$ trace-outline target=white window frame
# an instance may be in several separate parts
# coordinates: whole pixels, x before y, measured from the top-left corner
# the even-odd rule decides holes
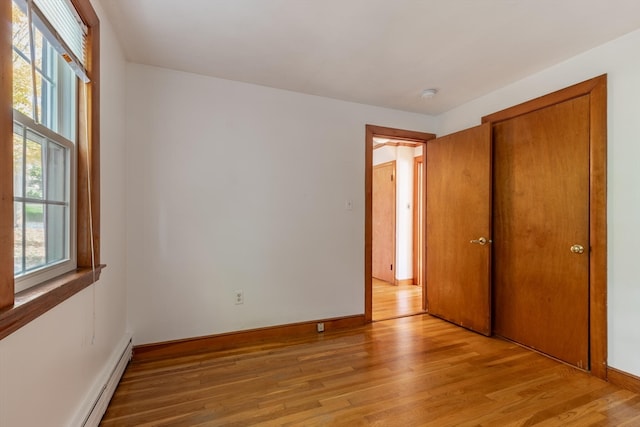
[[[28,131],[37,134],[45,140],[54,142],[66,148],[66,161],[69,166],[65,171],[65,190],[68,196],[66,206],[68,210],[68,222],[65,234],[66,241],[65,250],[67,256],[62,260],[50,263],[34,269],[25,271],[15,276],[15,293],[29,288],[42,282],[75,269],[77,265],[76,238],[76,231],[77,227],[76,214],[77,199],[76,195],[77,157],[77,150],[75,144],[36,122],[18,111],[14,110],[14,122],[22,127],[23,135]],[[59,202],[48,200],[46,196],[46,174],[43,170],[44,194],[42,199],[28,198],[24,193],[24,189],[21,197],[14,196],[14,202],[23,203],[23,228],[26,215],[24,208],[24,203],[40,203],[44,205],[60,205]],[[45,147],[45,158],[42,163],[47,166],[46,151]]]
[[[77,155],[78,151],[77,144],[62,135],[69,135],[75,139],[78,127],[78,77],[71,67],[68,72],[63,72],[61,67],[69,67],[56,50],[51,47],[51,42],[46,34],[42,34],[47,40],[47,53],[55,60],[57,65],[54,69],[53,76],[45,76],[42,69],[35,71],[42,75],[42,79],[54,79],[54,90],[56,97],[53,101],[53,111],[48,111],[47,117],[51,118],[48,124],[53,130],[18,111],[13,108],[14,129],[16,123],[23,128],[23,137],[27,131],[33,132],[48,141],[52,141],[66,149],[68,167],[65,171],[65,178],[68,214],[64,232],[65,244],[65,256],[62,260],[46,264],[29,270],[23,270],[14,276],[14,292],[17,293],[77,268]],[[41,203],[45,206],[59,205],[59,203],[48,200],[46,196],[47,189],[46,175],[43,170],[43,199],[29,199],[23,192],[21,197],[14,196],[14,203],[23,203],[23,215],[22,228],[26,227],[26,213],[24,209],[25,203]],[[22,52],[17,53],[30,64],[31,60]],[[47,160],[45,156],[43,160],[43,169],[47,168]],[[40,112],[41,117],[45,116],[45,105]],[[25,168],[23,167],[21,179],[24,181]],[[24,266],[24,245],[22,262]],[[46,229],[47,215],[44,219]],[[45,231],[45,242],[48,236]],[[22,245],[27,242],[23,238]],[[45,243],[45,254],[47,250]]]

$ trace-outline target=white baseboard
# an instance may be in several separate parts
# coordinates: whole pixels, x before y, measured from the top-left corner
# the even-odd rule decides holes
[[[126,367],[130,360],[132,355],[132,334],[128,333],[123,338],[112,354],[99,380],[95,384],[81,408],[75,421],[72,425],[86,427],[97,427],[103,416],[122,376]]]

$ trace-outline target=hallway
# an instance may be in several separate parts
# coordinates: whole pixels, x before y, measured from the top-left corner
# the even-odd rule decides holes
[[[372,277],[373,301],[372,320],[375,321],[407,316],[422,312],[421,293],[421,287],[413,285],[400,285],[396,286],[384,281]]]

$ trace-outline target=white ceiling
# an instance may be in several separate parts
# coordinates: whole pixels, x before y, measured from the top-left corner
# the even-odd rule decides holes
[[[102,4],[115,28],[129,61],[356,102],[428,114],[438,114],[640,27],[640,0],[175,0],[102,0]],[[419,95],[424,88],[438,88],[438,96],[424,101]]]

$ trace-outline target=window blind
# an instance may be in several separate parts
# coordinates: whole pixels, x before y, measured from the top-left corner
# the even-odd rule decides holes
[[[86,69],[86,47],[88,31],[75,9],[69,0],[14,0],[25,12],[29,6],[33,5],[33,22],[43,34],[49,42],[60,54],[82,80],[88,83],[89,79]]]

